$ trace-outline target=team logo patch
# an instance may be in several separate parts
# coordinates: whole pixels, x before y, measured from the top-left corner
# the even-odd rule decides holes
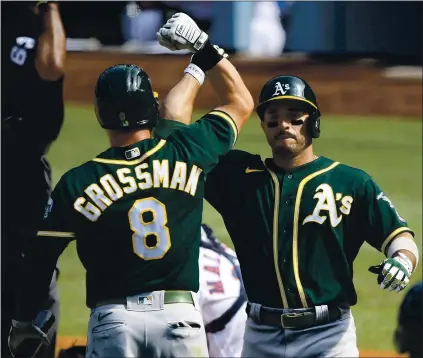
[[[406,222],[406,220],[400,216],[398,212],[394,206],[389,198],[382,192],[377,196],[377,200],[382,200],[388,203],[388,204],[395,212],[399,220],[403,222]]]
[[[46,219],[51,211],[52,210],[53,202],[53,201],[50,197],[48,201],[48,202],[45,208],[44,219]]]

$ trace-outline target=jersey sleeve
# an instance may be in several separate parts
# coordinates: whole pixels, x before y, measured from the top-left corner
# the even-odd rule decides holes
[[[179,129],[188,127],[188,125],[187,124],[172,120],[168,119],[159,119],[154,130],[154,134],[156,138],[157,137],[161,139],[165,139],[170,136],[173,132],[174,131]]]
[[[243,167],[245,158],[242,151],[236,150],[232,150],[228,153],[220,158],[219,162],[207,176],[205,183],[205,198],[222,216],[227,211],[232,211],[239,204],[243,186],[242,174],[244,173]]]
[[[17,308],[16,319],[24,321],[32,320],[40,310],[44,309],[48,299],[49,289],[50,285],[58,259],[75,235],[70,231],[71,227],[68,218],[68,210],[66,206],[66,197],[63,196],[64,190],[64,185],[62,180],[56,186],[46,207],[41,230],[39,230],[37,236],[29,241],[24,251],[24,262],[20,274],[19,286],[17,298]],[[27,299],[31,296],[31,300]]]
[[[44,218],[38,234],[39,237],[52,237],[69,239],[73,239],[75,236],[74,229],[75,213],[73,209],[73,205],[70,199],[70,197],[66,179],[63,176],[54,189],[45,209]]]
[[[177,148],[178,152],[188,160],[199,166],[205,174],[209,173],[216,165],[220,157],[226,154],[232,147],[235,143],[238,135],[238,130],[234,121],[229,115],[221,111],[215,110],[207,114],[193,124],[175,130],[168,136],[167,141],[171,143]]]
[[[364,185],[364,198],[362,208],[365,214],[363,217],[362,229],[369,244],[378,250],[385,254],[386,249],[394,237],[403,232],[409,232],[414,236],[413,231],[409,228],[405,219],[401,217],[397,210],[391,201],[387,196],[375,182],[372,178],[368,178]]]

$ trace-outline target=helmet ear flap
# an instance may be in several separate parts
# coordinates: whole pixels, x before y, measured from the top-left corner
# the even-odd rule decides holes
[[[312,112],[309,117],[308,120],[308,129],[309,133],[312,138],[319,138],[320,136],[320,111],[316,110],[317,111]]]

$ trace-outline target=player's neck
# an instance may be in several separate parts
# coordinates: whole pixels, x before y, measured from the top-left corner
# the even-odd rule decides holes
[[[151,138],[151,132],[148,130],[141,130],[128,132],[124,132],[113,130],[109,130],[107,131],[109,138],[109,140],[111,147],[124,147],[129,146],[143,140]]]
[[[285,169],[291,169],[308,163],[313,161],[317,158],[313,151],[311,144],[310,146],[300,153],[296,155],[292,156],[285,155],[280,153],[273,153],[273,160],[276,166]]]

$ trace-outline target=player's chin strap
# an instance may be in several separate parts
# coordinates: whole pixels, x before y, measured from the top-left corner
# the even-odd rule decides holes
[[[205,325],[206,333],[215,333],[223,330],[230,321],[246,301],[247,297],[243,283],[240,269],[234,257],[225,251],[223,247],[216,242],[211,229],[204,225],[203,224],[203,228],[211,241],[211,243],[201,241],[200,244],[201,247],[212,250],[224,256],[231,262],[235,269],[234,272],[236,276],[240,281],[240,291],[239,295],[237,299],[233,304],[224,314]]]

